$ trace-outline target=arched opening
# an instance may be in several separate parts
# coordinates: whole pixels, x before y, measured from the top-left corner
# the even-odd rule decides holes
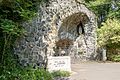
[[[86,25],[89,21],[89,19],[85,13],[80,12],[78,13],[74,13],[74,14],[69,16],[62,20],[62,22],[61,26],[58,31],[58,35],[59,39],[56,43],[56,47],[55,52],[57,55],[65,54],[63,55],[69,55],[69,53],[71,50],[71,46],[75,44],[74,43],[76,40],[80,35],[84,35],[85,33],[85,23]],[[79,43],[78,46],[81,46]]]
[[[76,40],[76,39],[80,34],[84,34],[85,33],[84,28],[86,23],[87,24],[88,21],[89,23],[89,19],[85,13],[80,12],[78,13],[74,13],[74,14],[67,17],[62,21],[62,24],[58,32],[58,35],[60,39],[61,39],[65,38],[63,39],[67,38],[72,40]]]

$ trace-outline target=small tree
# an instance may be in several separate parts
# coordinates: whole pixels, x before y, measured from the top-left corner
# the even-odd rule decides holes
[[[103,22],[103,26],[99,29],[98,30],[98,43],[99,47],[105,47],[107,50],[107,54],[108,60],[111,60],[111,57],[114,55],[119,53],[118,49],[120,48],[120,21],[116,19],[108,19],[104,24]]]
[[[115,47],[113,48],[119,48],[120,46],[120,21],[116,19],[108,19],[104,24],[103,22],[103,26],[99,29],[98,30],[98,44],[101,46],[105,46],[111,48]]]

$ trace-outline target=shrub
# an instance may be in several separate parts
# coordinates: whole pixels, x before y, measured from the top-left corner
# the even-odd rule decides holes
[[[70,76],[70,72],[66,71],[62,71],[58,70],[59,71],[54,71],[51,73],[54,78],[57,77],[69,77]]]
[[[0,80],[53,80],[51,73],[49,73],[49,72],[44,70],[44,69],[41,68],[40,70],[40,68],[36,69],[31,68],[27,67],[26,68],[20,69],[21,68],[16,68],[11,71],[6,69],[5,71],[4,69],[4,73],[2,73],[1,77],[0,75]]]
[[[115,19],[108,19],[104,24],[103,22],[103,26],[99,29],[98,30],[98,44],[101,46],[106,46],[110,48],[119,48],[120,46],[120,24],[119,20]]]
[[[112,55],[111,57],[111,61],[120,62],[120,55]]]

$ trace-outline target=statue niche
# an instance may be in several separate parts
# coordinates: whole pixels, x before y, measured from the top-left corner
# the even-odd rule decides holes
[[[77,32],[78,36],[81,34],[85,35],[83,34],[85,34],[83,23],[80,21],[79,25],[78,23],[76,30],[77,28]]]

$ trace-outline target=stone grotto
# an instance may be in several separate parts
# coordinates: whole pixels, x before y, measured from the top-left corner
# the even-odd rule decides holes
[[[26,22],[22,24],[27,32],[26,35],[17,41],[14,50],[14,54],[18,55],[19,61],[22,65],[27,66],[28,64],[33,65],[37,65],[39,66],[43,64],[48,56],[70,56],[72,61],[78,60],[83,61],[94,60],[96,55],[96,47],[97,43],[96,38],[97,40],[96,34],[97,24],[96,20],[96,16],[87,8],[86,8],[84,4],[80,3],[80,0],[49,0],[49,2],[44,4],[40,5],[37,13],[37,16],[33,18],[34,19],[30,22]]]

